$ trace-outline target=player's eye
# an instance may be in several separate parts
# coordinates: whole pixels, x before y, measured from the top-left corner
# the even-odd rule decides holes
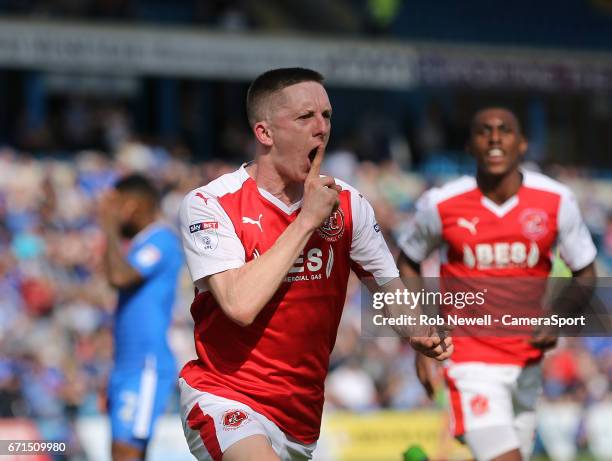
[[[298,119],[303,120],[310,118],[314,115],[313,112],[310,112],[303,114],[298,117]]]

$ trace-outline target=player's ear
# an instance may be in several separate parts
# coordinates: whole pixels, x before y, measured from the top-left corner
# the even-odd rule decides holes
[[[527,151],[528,147],[528,143],[527,139],[523,136],[521,136],[521,139],[519,145],[519,154],[520,152],[521,156],[524,156]]]
[[[473,150],[472,152],[470,141],[467,141],[464,146],[464,150],[469,156],[473,156]]]
[[[273,145],[273,141],[269,124],[265,121],[259,121],[254,124],[253,129],[256,138],[259,142],[265,146],[270,147]]]

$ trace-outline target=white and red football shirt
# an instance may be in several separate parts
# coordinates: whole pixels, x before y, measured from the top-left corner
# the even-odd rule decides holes
[[[596,250],[589,233],[583,222],[574,195],[566,186],[542,174],[523,171],[523,181],[518,193],[500,205],[485,197],[478,187],[474,177],[462,177],[441,187],[429,190],[419,199],[413,224],[399,242],[402,251],[412,260],[420,263],[435,249],[440,249],[440,276],[460,280],[494,277],[547,277],[551,268],[552,249],[557,245],[562,258],[573,271],[583,269],[595,259]],[[479,361],[483,362],[521,365],[541,358],[541,351],[529,345],[525,337],[481,337],[476,336],[454,336],[455,351],[452,357],[453,362]],[[520,306],[525,297],[532,297],[531,287],[508,281],[512,291],[504,304],[507,308],[512,305]]]
[[[360,277],[374,277],[380,284],[398,276],[397,268],[376,222],[372,207],[356,190],[341,181],[340,206],[324,224],[314,232],[276,293],[249,327],[240,327],[224,314],[202,279],[210,275],[242,266],[267,251],[300,213],[301,201],[289,206],[258,186],[243,167],[189,193],[183,201],[180,214],[184,248],[189,269],[198,292],[191,308],[195,324],[195,342],[198,359],[187,363],[180,374],[190,386],[216,395],[245,403],[277,424],[285,433],[305,444],[315,442],[319,435],[326,374],[344,304],[349,273],[352,268]]]

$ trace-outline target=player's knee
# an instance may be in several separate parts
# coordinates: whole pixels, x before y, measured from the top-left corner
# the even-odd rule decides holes
[[[521,453],[519,449],[515,449],[508,452],[502,454],[496,457],[491,459],[490,461],[523,461],[523,459]]]
[[[222,461],[280,461],[279,457],[273,450],[267,437],[260,435],[253,435],[240,440],[229,447],[223,454]]]
[[[477,461],[522,461],[522,457],[520,451],[520,441],[513,426],[505,426],[487,427],[468,431],[464,434],[464,438],[472,453]]]

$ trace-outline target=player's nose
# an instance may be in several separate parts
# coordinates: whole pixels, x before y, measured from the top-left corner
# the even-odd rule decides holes
[[[496,145],[500,143],[501,141],[500,131],[497,129],[492,129],[490,133],[489,140],[489,144],[492,145]]]
[[[329,119],[325,117],[321,114],[317,114],[315,121],[315,130],[313,136],[320,137],[325,140],[330,132],[330,123]]]

